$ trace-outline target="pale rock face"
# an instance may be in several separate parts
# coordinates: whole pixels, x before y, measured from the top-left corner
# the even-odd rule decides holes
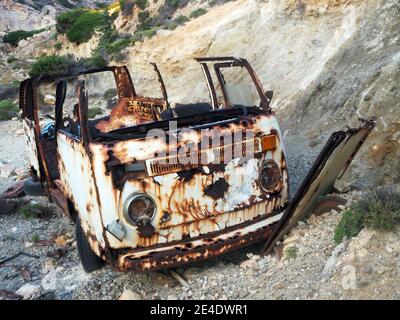
[[[39,285],[35,285],[27,283],[17,290],[16,293],[17,294],[22,296],[24,300],[31,299],[40,295],[42,289]]]
[[[3,165],[0,165],[0,177],[6,178],[14,174],[14,169],[12,165],[5,164],[1,164]]]
[[[379,294],[381,299],[387,299],[391,292],[398,292],[398,258],[400,249],[398,245],[399,238],[398,231],[394,232],[385,232],[368,229],[363,229],[357,236],[350,240],[347,249],[342,255],[337,254],[337,262],[334,268],[329,269],[333,272],[332,280],[343,284],[346,290],[346,285],[352,284],[354,290],[347,290],[347,294],[346,298],[355,299],[364,299]]]
[[[50,105],[54,105],[56,100],[56,98],[54,96],[50,95],[45,95],[44,102],[45,104]]]
[[[55,23],[54,17],[53,15],[43,14],[41,12],[37,11],[30,7],[11,0],[2,0],[0,4],[0,31],[4,31],[8,32],[22,29],[23,30],[31,30],[40,29],[46,27]]]
[[[88,42],[77,45],[73,43],[69,43],[67,40],[65,35],[58,35],[58,41],[65,44],[62,48],[57,54],[60,55],[66,55],[71,54],[74,56],[81,58],[87,58],[91,56],[92,54],[92,50],[96,48],[98,44],[99,39],[99,35],[95,34]],[[54,53],[54,48],[47,48],[46,53],[50,54]]]
[[[119,300],[142,300],[142,296],[138,293],[131,291],[133,290],[128,289],[124,289],[123,293],[121,295],[118,299]]]
[[[29,43],[26,39],[23,39],[18,42],[18,46],[19,48],[23,48],[27,46]]]

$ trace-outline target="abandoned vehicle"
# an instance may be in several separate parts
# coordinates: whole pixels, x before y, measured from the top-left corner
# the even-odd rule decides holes
[[[76,225],[76,237],[79,257],[85,270],[89,272],[100,268],[105,260],[120,270],[136,269],[143,270],[166,268],[212,257],[263,241],[267,251],[293,225],[301,218],[318,198],[329,192],[336,178],[345,170],[374,125],[373,120],[364,120],[360,128],[337,132],[332,135],[294,197],[289,204],[288,169],[282,135],[276,117],[270,106],[272,92],[264,91],[256,74],[245,59],[230,57],[196,58],[204,75],[210,101],[204,102],[171,105],[160,73],[156,65],[152,64],[160,86],[161,98],[146,97],[137,92],[127,67],[110,67],[57,76],[45,76],[25,80],[20,86],[20,105],[25,132],[30,150],[31,177],[25,181],[24,192],[30,195],[46,195],[59,206]],[[102,73],[111,74],[116,90],[109,115],[90,119],[89,114],[91,106],[87,78]],[[39,88],[43,85],[53,87],[55,99],[52,106],[43,108],[43,98]],[[67,94],[68,89],[77,94]]]

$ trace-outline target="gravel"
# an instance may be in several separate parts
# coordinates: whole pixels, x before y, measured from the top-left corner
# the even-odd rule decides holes
[[[364,230],[352,240],[336,245],[333,240],[334,229],[340,219],[340,213],[334,211],[318,216],[313,215],[306,221],[300,221],[283,242],[282,257],[275,254],[264,257],[257,255],[261,246],[254,246],[205,262],[195,264],[174,270],[188,282],[189,286],[183,286],[167,272],[117,272],[109,266],[87,275],[80,265],[74,239],[74,227],[55,205],[49,203],[45,197],[23,199],[28,202],[34,202],[54,208],[54,213],[43,218],[27,219],[17,213],[0,215],[0,261],[21,252],[27,253],[0,264],[0,299],[24,298],[29,299],[143,299],[293,299],[400,298],[400,280],[397,274],[400,266],[399,233],[379,233],[375,231]],[[295,186],[310,163],[303,150],[297,163],[293,157],[297,150],[292,150],[289,142],[289,163]],[[14,151],[7,154],[9,164],[23,162],[23,138],[2,140],[2,149],[7,150],[7,144],[15,144]],[[14,130],[18,127],[18,122],[10,121],[6,124],[0,122],[0,131]],[[349,204],[360,197],[361,191],[352,191],[345,195]],[[2,188],[9,183],[8,178],[0,178]],[[302,173],[293,175],[297,170]]]

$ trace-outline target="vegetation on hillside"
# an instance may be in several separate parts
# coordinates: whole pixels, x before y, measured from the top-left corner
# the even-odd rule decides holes
[[[17,104],[15,103],[10,99],[8,99],[0,101],[0,120],[8,120],[16,116],[18,111],[19,111]]]
[[[87,69],[100,68],[104,67],[108,64],[101,55],[95,53],[89,58],[82,58],[77,60],[72,56],[69,55],[65,56],[52,55],[39,57],[36,61],[31,67],[29,74],[31,77],[48,76],[58,76],[65,75],[71,73],[77,73],[83,70]]]
[[[157,15],[151,16],[150,12],[146,10],[149,4],[148,0],[120,0],[117,4],[117,8],[114,4],[106,6],[98,4],[96,9],[90,9],[82,7],[75,8],[64,12],[56,17],[56,29],[59,34],[65,34],[70,42],[80,44],[89,41],[96,32],[100,35],[98,46],[93,50],[90,58],[71,62],[71,58],[63,56],[52,56],[40,58],[32,67],[30,74],[32,76],[37,76],[41,74],[47,74],[52,75],[66,70],[70,72],[71,64],[79,64],[79,67],[103,67],[107,65],[107,62],[112,60],[121,61],[125,59],[124,49],[148,37],[154,36],[159,29],[167,29],[172,30],[192,19],[199,17],[207,12],[205,9],[198,9],[193,11],[189,17],[181,15],[171,20],[170,18],[175,12],[179,8],[186,6],[189,0],[166,0],[165,4],[160,7]],[[133,6],[139,9],[138,18],[139,23],[134,34],[122,34],[115,29],[114,21],[117,17],[119,11],[123,14],[131,14]],[[54,46],[57,51],[61,49],[61,43],[56,42]]]
[[[64,75],[68,73],[71,62],[69,58],[65,56],[49,55],[51,56],[42,56],[33,64],[29,73],[30,77],[37,77],[43,75]]]
[[[99,107],[93,107],[88,109],[88,118],[90,119],[94,119],[97,115],[101,115],[103,112],[103,110]]]
[[[207,10],[203,8],[199,8],[195,10],[190,13],[189,18],[196,18],[207,13]]]
[[[340,243],[345,238],[351,238],[355,236],[365,227],[380,230],[393,231],[400,223],[400,192],[394,188],[383,188],[368,194],[359,201],[353,204],[346,210],[342,214],[342,218],[341,220],[335,229],[334,236],[335,243]]]
[[[36,34],[43,32],[46,29],[39,29],[41,30],[37,30],[29,31],[21,30],[13,31],[8,33],[3,37],[3,41],[4,43],[8,43],[14,46],[17,46],[19,42],[20,41],[28,38],[31,37]]]
[[[56,19],[57,22],[56,27],[58,33],[66,34],[69,41],[78,44],[86,42],[90,40],[96,30],[100,30],[104,26],[105,22],[104,14],[104,10],[91,10],[84,8],[75,8],[77,9],[70,10],[59,15]]]

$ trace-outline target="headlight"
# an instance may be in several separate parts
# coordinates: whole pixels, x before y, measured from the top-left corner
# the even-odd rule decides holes
[[[123,213],[125,218],[129,223],[140,226],[144,225],[149,224],[150,220],[154,217],[156,210],[156,205],[154,200],[149,196],[145,194],[141,193],[134,193],[126,199],[123,209]]]
[[[281,175],[281,171],[278,165],[272,160],[270,160],[263,163],[260,173],[260,184],[263,190],[267,192],[275,192],[280,190],[281,186],[282,177]]]

